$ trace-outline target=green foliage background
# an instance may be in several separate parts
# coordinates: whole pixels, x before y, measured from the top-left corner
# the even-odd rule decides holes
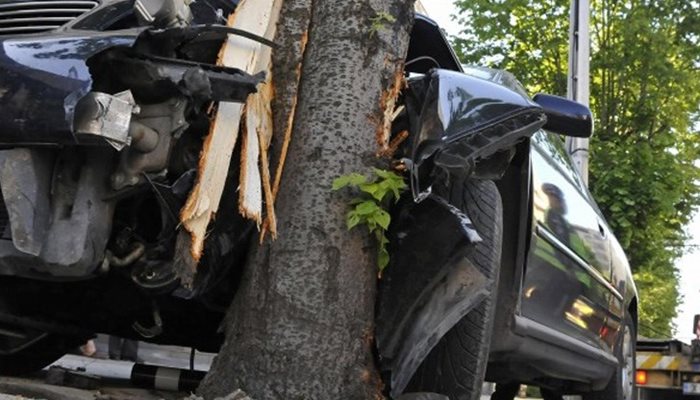
[[[679,300],[677,271],[673,263],[687,250],[687,235],[683,230],[700,202],[700,3],[696,0],[591,0],[591,107],[596,117],[595,134],[591,141],[590,187],[595,197],[630,259],[640,294],[640,333],[651,338],[672,335],[672,323]],[[455,0],[463,32],[452,40],[464,64],[476,64],[509,70],[517,76],[532,93],[566,94],[570,0]]]

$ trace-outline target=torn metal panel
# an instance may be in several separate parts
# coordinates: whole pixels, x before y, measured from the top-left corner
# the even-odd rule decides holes
[[[435,70],[423,77],[410,81],[411,92],[419,99],[420,111],[417,126],[411,128],[417,133],[413,143],[411,171],[411,184],[415,200],[420,202],[436,189],[441,191],[448,186],[451,179],[468,177],[473,171],[476,163],[513,146],[519,141],[530,136],[545,124],[546,118],[540,106],[530,100],[515,80],[507,81],[498,75],[491,80],[444,70]],[[415,109],[408,111],[415,113]]]
[[[143,95],[146,99],[157,93],[161,100],[174,92],[200,100],[209,95],[218,100],[243,101],[265,76],[252,76],[236,69],[212,66],[208,64],[174,59],[172,55],[184,52],[192,59],[206,59],[209,54],[200,54],[210,47],[202,45],[223,40],[230,33],[251,38],[247,40],[269,47],[272,43],[259,36],[221,26],[199,26],[152,30],[145,27],[100,32],[91,30],[88,36],[84,31],[69,30],[57,36],[53,33],[42,36],[0,38],[0,110],[0,126],[3,130],[0,145],[26,145],[101,144],[97,141],[79,142],[80,138],[74,135],[75,109],[79,101],[95,87],[95,75],[104,75],[120,81],[127,87],[134,85],[133,95],[137,98]],[[100,57],[92,58],[109,50],[115,50],[115,55],[130,57],[114,60],[116,71],[129,71],[129,73],[115,74],[110,69],[99,70]],[[156,84],[165,85],[165,89],[152,90]],[[142,72],[153,79],[144,79]],[[64,55],[70,51],[70,58]]]
[[[433,348],[452,327],[485,299],[488,294],[488,279],[466,258],[462,256],[456,258],[447,275],[441,278],[429,295],[422,299],[421,311],[417,312],[410,328],[406,331],[407,335],[394,363],[392,368],[391,389],[394,396],[403,392],[418,368]]]
[[[102,51],[117,46],[132,46],[143,29],[131,29],[117,32],[93,32],[89,35],[77,32],[67,33],[61,36],[38,38],[33,35],[25,38],[8,38],[0,41],[0,107],[3,111],[0,115],[0,124],[3,134],[0,138],[0,145],[31,144],[75,144],[76,140],[73,134],[73,114],[78,101],[91,90],[93,82],[86,60]],[[58,56],[70,51],[70,57]]]
[[[392,214],[392,223],[389,232],[391,260],[382,280],[376,322],[376,337],[380,358],[380,368],[391,373],[392,395],[400,395],[418,366],[443,335],[485,297],[488,279],[471,264],[465,256],[480,239],[468,216],[436,197],[431,197],[420,203],[416,203],[408,196],[403,197]]]
[[[406,59],[406,72],[421,73],[426,73],[435,68],[440,68],[455,71],[462,71],[461,64],[444,33],[437,23],[424,15],[416,14],[411,36],[408,52]]]
[[[105,52],[91,61],[91,68],[103,71],[124,71],[125,73],[111,78],[131,89],[136,97],[143,101],[155,102],[174,97],[186,97],[198,103],[206,101],[220,101],[241,102],[245,101],[249,94],[255,92],[257,85],[264,80],[265,74],[252,75],[240,69],[172,58],[141,54],[124,49],[115,49]]]

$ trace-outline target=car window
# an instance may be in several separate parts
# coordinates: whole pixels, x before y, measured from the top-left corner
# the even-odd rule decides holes
[[[565,144],[560,135],[541,130],[533,136],[533,142],[550,157],[554,161],[566,178],[572,182],[584,195],[590,199],[586,187],[574,166],[572,161],[566,149]]]
[[[596,211],[597,214],[602,217],[604,215],[577,171],[566,148],[564,141],[560,135],[553,133],[541,130],[532,137],[534,143],[545,153],[550,156],[550,158],[559,168],[562,173],[569,181],[573,183]],[[603,218],[602,222],[605,222]]]

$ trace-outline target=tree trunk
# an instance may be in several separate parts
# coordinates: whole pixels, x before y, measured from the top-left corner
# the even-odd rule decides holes
[[[226,341],[199,391],[207,399],[228,394],[239,388],[255,399],[368,399],[381,397],[381,382],[373,360],[374,309],[377,270],[375,244],[362,228],[347,232],[345,221],[349,196],[330,191],[333,178],[352,172],[365,173],[378,162],[375,155],[384,135],[385,108],[392,106],[403,65],[413,18],[413,2],[398,0],[287,0],[278,32],[298,38],[304,36],[304,18],[310,17],[307,46],[304,54],[298,93],[280,92],[297,99],[289,152],[277,199],[278,239],[251,250],[243,281],[226,318]],[[292,71],[303,45],[289,46],[279,34],[275,70]],[[296,83],[290,78],[281,81],[273,77],[276,86]],[[276,107],[276,112],[292,109],[289,105]],[[275,121],[289,121],[285,116],[275,115]]]

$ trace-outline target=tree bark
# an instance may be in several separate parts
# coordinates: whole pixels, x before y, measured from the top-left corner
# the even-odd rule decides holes
[[[303,31],[305,24],[299,20],[311,16],[294,118],[276,115],[275,121],[294,121],[286,165],[277,198],[278,240],[253,249],[239,291],[235,296],[225,322],[226,340],[209,373],[200,387],[200,394],[208,399],[229,394],[239,387],[255,399],[360,399],[381,398],[381,382],[373,360],[374,306],[376,287],[376,248],[364,229],[349,231],[344,227],[349,195],[330,192],[333,178],[352,172],[364,173],[377,164],[378,136],[384,125],[386,100],[398,92],[396,74],[401,74],[413,17],[413,2],[398,0],[287,0],[280,27],[277,32]],[[284,64],[284,51],[298,51],[305,46],[282,46],[275,57]],[[281,106],[275,112],[289,112],[295,107]],[[285,9],[293,6],[300,7],[296,13],[287,13]],[[289,64],[300,59],[289,54]],[[303,3],[310,7],[310,13],[304,13]],[[276,42],[284,43],[285,37],[277,37]],[[275,79],[275,87],[286,84]],[[286,69],[278,64],[274,70]]]

